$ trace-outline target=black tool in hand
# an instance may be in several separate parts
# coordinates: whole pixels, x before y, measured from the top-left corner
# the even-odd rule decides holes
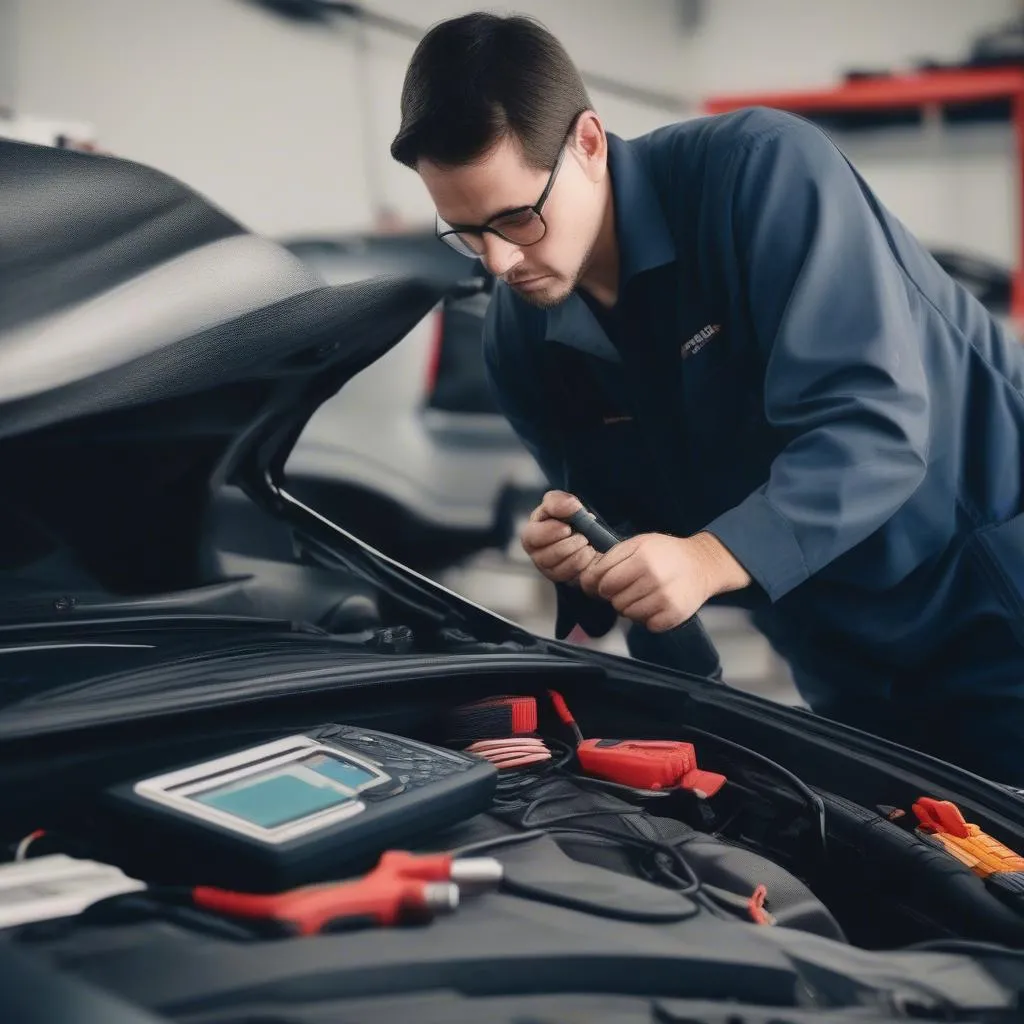
[[[673,651],[672,662],[678,667],[706,678],[721,680],[722,672],[720,659],[716,648],[696,614],[688,620],[663,634],[647,634],[642,648],[667,646]],[[620,537],[583,505],[578,511],[563,521],[586,539],[598,554],[604,554],[625,538]],[[659,662],[663,660],[652,651],[652,660]],[[633,656],[646,660],[642,652]]]
[[[622,540],[617,534],[600,521],[596,515],[584,507],[564,520],[574,531],[584,536],[597,553],[605,553]]]

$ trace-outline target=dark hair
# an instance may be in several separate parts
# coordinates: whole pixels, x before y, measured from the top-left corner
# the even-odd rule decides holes
[[[528,165],[541,169],[551,167],[576,117],[592,106],[580,74],[563,46],[538,22],[522,16],[503,17],[479,12],[444,21],[430,29],[417,46],[406,73],[401,98],[401,127],[390,148],[394,159],[413,169],[421,158],[446,166],[461,166],[480,158],[502,139],[511,136],[518,141]]]

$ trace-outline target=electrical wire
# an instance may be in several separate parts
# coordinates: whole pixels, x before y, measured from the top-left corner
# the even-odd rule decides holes
[[[638,802],[670,798],[675,791],[647,791],[566,771],[565,767],[575,754],[575,748],[558,740],[545,738],[545,744],[562,750],[557,758],[537,768],[529,767],[520,772],[510,772],[499,782],[495,800],[495,811],[517,812],[517,823],[530,831],[472,845],[469,850],[476,852],[544,836],[560,836],[611,844],[649,854],[651,867],[637,861],[636,868],[650,881],[691,900],[697,905],[718,917],[734,918],[739,909],[736,900],[723,899],[709,887],[705,887],[688,861],[675,844],[640,836],[630,836],[592,824],[576,828],[565,827],[566,822],[613,816],[621,820],[631,812],[620,809],[588,809],[536,820],[537,811],[546,804],[566,801],[564,794],[549,794],[524,803],[525,794],[556,775],[566,777],[581,788],[593,788]],[[823,856],[828,854],[824,802],[799,779],[781,765],[738,744],[698,730],[688,730],[747,755],[785,779],[815,809]],[[565,725],[576,726],[563,699],[559,715]],[[730,788],[750,796],[758,796],[757,791],[729,780]],[[561,905],[574,907],[572,896],[566,896],[557,900]],[[576,908],[593,914],[593,906],[580,904]],[[628,920],[628,913],[618,912],[612,916]],[[738,809],[729,818],[727,825],[740,813]]]
[[[583,911],[589,914],[597,914],[619,920],[650,922],[650,914],[632,912],[623,909],[603,907],[598,908],[591,902],[577,899],[568,894],[557,894],[539,890],[524,883],[518,883],[513,879],[505,878],[502,886],[512,894],[518,894],[536,900]],[[656,852],[663,852],[674,858],[689,871],[689,866],[678,858],[678,852],[666,844],[659,844],[637,837],[627,837],[614,833],[590,828],[584,829],[556,828],[547,831],[548,836],[562,835],[577,836],[582,839],[610,841],[627,848],[631,847],[650,852],[655,845],[662,848]],[[700,880],[694,876],[693,881],[679,887],[662,885],[682,897],[690,897],[693,904],[683,916],[690,916],[698,911],[698,906],[716,912],[712,903],[700,897]],[[669,871],[665,875],[679,882]]]
[[[823,799],[793,773],[768,757],[738,743],[690,726],[685,726],[684,731],[739,752],[769,768],[774,772],[787,780],[815,811],[823,857],[828,857],[828,847],[826,809]]]
[[[739,744],[691,727],[686,727],[687,732],[739,752],[767,767],[790,783],[815,811],[823,859],[828,857],[828,849],[826,813],[824,801],[794,774],[776,762],[767,757]],[[564,697],[557,690],[549,689],[548,694],[557,717],[572,731],[578,742],[583,742],[583,735]],[[729,784],[734,789],[741,790],[745,788],[730,780]]]
[[[627,795],[635,799],[667,799],[672,792],[639,790],[621,784],[565,772],[565,767],[575,754],[574,747],[560,741],[546,738],[548,745],[562,748],[561,755],[552,762],[533,772],[528,769],[516,788],[498,786],[495,803],[497,811],[518,812],[518,825],[531,830],[525,835],[536,835],[537,830],[549,835],[557,834],[596,838],[653,854],[656,874],[664,884],[685,896],[697,897],[701,887],[700,879],[678,848],[670,843],[639,836],[630,836],[594,825],[569,829],[561,827],[565,822],[612,816],[621,819],[631,812],[620,809],[593,809],[571,812],[535,821],[536,812],[547,804],[566,801],[564,794],[544,795],[524,804],[523,795],[556,775],[568,777],[578,786],[610,791],[615,795]],[[681,871],[683,878],[656,861],[659,853],[668,857]]]
[[[533,766],[528,766],[519,772],[508,772],[499,777],[496,790],[499,797],[506,797],[529,790],[559,772],[571,761],[575,754],[574,748],[559,740],[545,738],[545,742],[552,754],[552,759]]]
[[[26,860],[29,848],[36,840],[41,838],[46,835],[45,829],[37,829],[25,837],[19,842],[15,851],[14,859],[17,863]]]
[[[619,809],[593,809],[568,813],[538,821],[535,814],[543,805],[567,800],[563,794],[544,795],[524,805],[524,794],[555,776],[565,776],[581,788],[593,788],[638,801],[670,798],[675,791],[655,791],[639,790],[606,780],[592,778],[565,771],[565,766],[576,752],[570,745],[546,738],[546,743],[563,747],[561,756],[541,771],[525,771],[513,788],[499,786],[495,809],[509,813],[519,811],[518,824],[532,830],[522,835],[533,838],[539,834],[571,836],[610,842],[652,854],[654,872],[644,871],[648,879],[693,899],[710,912],[733,917],[734,907],[726,907],[709,892],[705,895],[700,879],[682,853],[673,844],[643,837],[625,836],[618,832],[593,825],[577,828],[562,828],[565,822],[611,816],[621,818],[630,812]],[[780,765],[778,772],[799,787],[807,788]],[[679,875],[657,858],[665,855],[681,870]],[[757,792],[744,786],[730,782],[731,787],[754,797]],[[776,768],[767,758],[759,758],[751,752],[754,757]],[[733,747],[745,751],[740,745],[728,743]],[[807,790],[811,797],[817,796]]]
[[[656,877],[660,885],[682,897],[688,897],[695,903],[717,916],[721,916],[719,906],[703,894],[703,884],[679,850],[671,844],[639,837],[625,836],[619,833],[590,826],[578,829],[559,826],[548,830],[549,835],[571,836],[583,839],[599,840],[651,854]],[[665,855],[681,868],[684,878],[680,877],[657,860],[658,853]],[[588,816],[592,816],[594,812],[588,812]]]
[[[591,810],[558,816],[543,823],[544,827],[540,827],[516,834],[502,836],[470,843],[451,851],[453,857],[458,858],[478,855],[485,852],[542,838],[560,835],[600,841],[604,844],[611,842],[621,847],[637,849],[654,854],[654,866],[661,885],[718,914],[718,908],[712,900],[703,898],[701,891],[702,883],[678,849],[670,844],[639,837],[625,836],[613,831],[592,826],[585,828],[548,827],[550,823],[554,823],[621,812]],[[566,895],[558,897],[532,889],[527,894],[525,887],[520,894],[593,914],[595,910],[593,905]],[[664,854],[679,866],[686,877],[682,878],[656,860],[657,854]],[[608,911],[603,915],[625,920],[649,920],[647,915],[631,915],[626,911]],[[506,878],[502,884],[510,893],[517,894],[519,890],[515,882]],[[542,800],[533,803],[540,807]]]
[[[530,821],[545,804],[563,801],[567,798],[560,793],[538,797],[524,806],[518,820],[520,826],[531,830],[534,836],[539,829],[543,834],[599,838],[628,848],[639,849],[654,855],[655,870],[663,882],[683,896],[698,897],[701,886],[700,880],[687,860],[673,844],[654,839],[630,836],[594,825],[578,828],[562,828],[564,822],[612,816],[621,818],[630,812],[619,809],[592,809],[572,812],[537,821]],[[537,786],[555,774],[569,775],[575,784],[597,784],[595,788],[612,790],[618,793],[625,791],[632,795],[667,797],[670,793],[640,791],[615,783],[591,779],[564,772],[564,767],[575,754],[574,748],[557,740],[546,739],[547,744],[563,748],[561,756],[526,780],[514,793],[519,796],[518,800],[509,799],[510,794],[507,790],[496,795],[496,810],[509,812],[518,811],[523,802],[521,793]],[[680,877],[657,862],[657,853],[664,854],[678,866],[684,877]]]
[[[560,835],[604,841],[650,854],[654,869],[653,881],[692,899],[711,912],[720,915],[733,909],[715,900],[712,893],[703,894],[701,881],[688,861],[675,844],[645,837],[631,836],[592,824],[575,828],[564,827],[566,822],[612,816],[622,820],[631,812],[620,809],[592,809],[567,813],[536,821],[537,810],[548,804],[567,800],[563,794],[549,794],[524,803],[525,794],[556,775],[568,776],[579,788],[593,788],[628,797],[635,802],[668,798],[674,791],[645,791],[606,780],[587,777],[565,771],[565,767],[575,755],[575,748],[569,744],[544,737],[547,746],[560,751],[559,756],[541,766],[527,767],[521,772],[510,771],[498,782],[494,810],[517,814],[517,824],[531,831],[522,834],[523,838]],[[827,832],[824,801],[788,769],[746,747],[696,729],[688,729],[694,734],[743,754],[784,779],[815,811],[823,857],[827,855]],[[556,691],[547,692],[558,717],[572,732],[578,743],[582,741],[582,734],[564,698]],[[476,851],[515,842],[517,837],[504,837],[471,847]],[[730,781],[733,789],[756,797],[757,791]],[[672,867],[662,862],[667,856]]]
[[[564,822],[601,817],[615,816],[621,820],[626,812],[619,809],[591,809],[566,813],[539,821],[530,821],[531,816],[541,807],[547,804],[565,800],[566,796],[560,794],[540,797],[528,804],[523,812],[520,822],[523,827],[540,828],[551,834],[593,835],[629,846],[639,847],[648,852],[661,852],[667,854],[682,870],[686,879],[683,888],[678,890],[681,895],[692,895],[700,889],[701,882],[689,863],[675,845],[660,840],[637,836],[627,836],[613,830],[592,826],[568,829],[550,826],[561,826]]]
[[[541,738],[533,737],[509,737],[511,738],[479,740],[464,748],[465,752],[475,754],[492,763],[500,770],[504,772],[532,765],[550,762],[553,758],[550,750]]]
[[[491,850],[521,843],[544,837],[549,834],[543,829],[535,829],[524,832],[496,837],[467,844],[451,851],[452,857],[459,858],[476,855]]]

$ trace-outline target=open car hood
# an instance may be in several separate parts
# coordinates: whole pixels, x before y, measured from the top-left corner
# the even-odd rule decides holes
[[[189,1020],[399,1021],[564,1019],[717,1020],[1021,1019],[1024,875],[1010,854],[999,894],[966,861],[1024,847],[1024,807],[1017,794],[930,757],[702,678],[530,635],[398,565],[295,501],[279,483],[292,443],[317,405],[404,336],[446,289],[408,278],[328,289],[279,247],[257,238],[172,180],[126,162],[0,142],[0,174],[11,202],[0,216],[0,867],[21,880],[1,908],[30,916],[0,921],[0,1020]],[[359,907],[350,923],[382,925],[353,935],[328,914],[321,934],[239,931],[240,921],[199,918],[187,903],[210,884],[293,885],[238,875],[243,846],[190,845],[187,834],[119,808],[114,791],[214,758],[298,734],[340,739],[377,761],[402,831],[376,833],[381,850],[400,842],[422,853],[496,853],[502,882],[421,929],[386,927]],[[551,744],[536,773],[492,778],[494,799],[456,822],[430,794],[453,795],[451,761],[490,734]],[[240,486],[268,520],[294,525],[292,558],[266,559],[250,574],[216,550],[212,499],[226,483]],[[123,891],[127,904],[88,897],[68,915],[38,878],[49,849],[114,867],[153,889]],[[604,753],[619,738],[670,742],[678,785],[589,769],[580,757],[583,735]],[[950,840],[973,822],[986,832],[953,853],[903,827],[921,796],[954,803]],[[340,831],[315,853],[295,846],[294,885],[334,880],[353,846]],[[536,722],[493,726],[492,713],[512,696],[532,699]],[[217,785],[239,781],[216,761]],[[270,769],[265,746],[252,765]]]
[[[256,481],[278,478],[292,446],[312,413],[345,382],[401,340],[452,286],[420,279],[393,278],[329,288],[286,249],[255,235],[171,177],[124,160],[0,140],[0,172],[5,198],[0,213],[0,621],[40,574],[50,581],[84,577],[120,594],[160,593],[203,583],[204,538],[211,497],[226,482],[250,489]]]

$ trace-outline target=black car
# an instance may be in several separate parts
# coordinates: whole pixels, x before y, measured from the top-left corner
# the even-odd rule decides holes
[[[1024,950],[1024,803],[1017,792],[887,741],[735,691],[713,679],[698,622],[685,627],[700,672],[674,672],[536,637],[410,572],[291,496],[280,481],[290,448],[314,409],[397,342],[444,294],[435,283],[402,277],[325,287],[283,248],[254,236],[176,181],[128,161],[0,142],[0,265],[0,899],[0,1020],[297,1024],[348,1022],[1020,1020]],[[239,488],[267,528],[262,557],[230,554],[212,500],[224,485]]]

